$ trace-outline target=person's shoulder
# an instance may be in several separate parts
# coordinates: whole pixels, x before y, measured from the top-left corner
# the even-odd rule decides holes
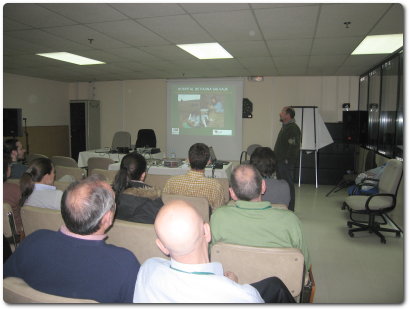
[[[228,205],[224,205],[217,208],[212,212],[212,217],[218,216],[222,216],[231,213],[235,207],[235,205],[229,204]]]
[[[117,245],[107,244],[105,242],[105,248],[107,252],[111,254],[111,256],[115,258],[123,263],[127,260],[129,264],[133,264],[133,265],[137,264],[139,266],[140,264],[137,257],[134,254],[134,253],[127,249],[123,247],[115,246]]]

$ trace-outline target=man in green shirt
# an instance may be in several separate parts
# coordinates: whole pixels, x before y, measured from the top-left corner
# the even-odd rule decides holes
[[[222,242],[249,246],[264,247],[293,248],[299,248],[304,256],[306,269],[309,270],[310,266],[310,259],[308,249],[302,233],[300,221],[294,213],[288,210],[281,209],[276,207],[267,201],[262,201],[261,195],[265,192],[266,187],[265,182],[259,172],[251,165],[241,165],[234,168],[230,178],[231,186],[229,190],[232,198],[236,200],[235,204],[221,207],[215,210],[211,217],[211,225],[212,241],[211,246],[217,242]]]
[[[301,140],[301,132],[294,119],[295,111],[290,107],[284,107],[280,114],[280,120],[283,124],[276,141],[274,151],[277,160],[276,173],[277,178],[285,180],[289,185],[291,197],[288,208],[293,211],[295,207],[295,190],[293,180],[293,172],[299,156]]]

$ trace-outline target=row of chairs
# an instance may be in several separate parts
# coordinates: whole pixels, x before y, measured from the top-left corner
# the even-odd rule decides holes
[[[306,301],[306,296],[302,296],[305,279],[304,260],[303,255],[299,249],[287,248],[261,248],[221,243],[217,243],[211,248],[210,257],[211,261],[221,262],[225,270],[229,270],[238,275],[239,283],[252,283],[271,276],[277,276],[283,281],[297,301]],[[116,219],[108,234],[107,243],[130,249],[142,264],[149,257],[158,257],[167,258],[155,244],[156,235],[153,224],[134,223]],[[39,292],[29,287],[21,279],[9,278],[4,280],[3,289],[5,301],[11,303],[21,303],[34,302],[45,303],[49,302],[54,303],[83,303],[91,301],[86,301],[53,296]],[[63,223],[60,211],[29,206],[25,206],[21,209],[23,224],[27,235],[39,229],[46,229],[57,230]],[[183,199],[192,202],[193,197],[187,197],[175,195],[170,195],[164,200]],[[307,301],[313,302],[314,292]],[[209,219],[209,214],[202,215]],[[207,204],[206,199],[200,198]],[[195,201],[195,205],[201,205]]]

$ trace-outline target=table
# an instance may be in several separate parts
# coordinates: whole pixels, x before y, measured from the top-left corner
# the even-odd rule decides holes
[[[99,150],[87,150],[89,151],[84,151],[79,153],[78,161],[78,166],[81,167],[87,167],[88,165],[88,159],[91,157],[98,157],[109,158],[113,160],[118,163],[118,168],[116,169],[110,169],[113,170],[118,170],[119,168],[119,163],[120,163],[122,159],[126,154],[113,153],[109,153],[107,149],[107,151],[102,151],[96,152]],[[163,154],[162,152],[154,154],[146,154],[145,155],[143,151],[141,151],[145,158],[150,158],[161,159],[163,158]],[[140,150],[139,148],[138,151]]]
[[[190,170],[190,166],[186,163],[185,163],[178,167],[172,168],[166,167],[162,164],[147,166],[147,174],[156,175],[179,175],[186,174]],[[205,176],[209,177],[220,178],[228,178],[229,180],[232,170],[232,161],[228,165],[224,165],[222,169],[214,169],[214,174],[212,177],[212,168],[205,168]],[[108,170],[119,170],[120,163],[115,163],[110,165],[109,166]]]

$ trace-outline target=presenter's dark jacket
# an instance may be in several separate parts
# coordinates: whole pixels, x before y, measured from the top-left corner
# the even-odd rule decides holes
[[[293,164],[296,164],[299,157],[300,146],[301,140],[301,132],[299,128],[294,119],[291,119],[287,124],[283,124],[281,129],[278,135],[277,140],[275,144],[274,151],[276,158],[277,162]]]
[[[128,188],[121,193],[119,198],[119,202],[117,206],[116,217],[117,219],[141,223],[153,224],[156,216],[158,212],[163,205],[163,202],[161,198],[161,191],[142,182],[130,182],[131,187]]]

